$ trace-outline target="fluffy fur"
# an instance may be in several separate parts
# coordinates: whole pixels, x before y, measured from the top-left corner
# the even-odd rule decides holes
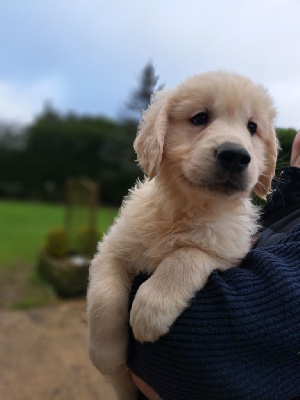
[[[143,183],[139,182],[124,201],[119,216],[101,243],[90,268],[90,279],[88,291],[88,310],[89,352],[92,362],[103,374],[110,375],[119,399],[125,400],[134,399],[136,392],[125,366],[128,335],[128,297],[133,277],[141,271],[153,275],[140,287],[134,300],[130,315],[130,324],[136,339],[140,341],[154,341],[167,332],[174,321],[188,305],[195,292],[204,286],[212,269],[225,270],[238,264],[249,250],[251,238],[257,227],[257,211],[248,198],[253,188],[262,199],[269,191],[275,169],[277,150],[277,143],[273,124],[275,112],[267,90],[244,77],[221,71],[194,76],[172,90],[164,90],[157,93],[147,111],[143,112],[138,134],[134,144],[140,166],[148,177]],[[240,173],[232,173],[224,170],[216,156],[218,149],[225,143],[234,144],[247,151],[251,159],[248,165]],[[199,113],[206,113],[209,117],[207,123],[199,125],[193,123],[192,118]],[[249,131],[248,121],[257,124],[257,130],[253,135]]]

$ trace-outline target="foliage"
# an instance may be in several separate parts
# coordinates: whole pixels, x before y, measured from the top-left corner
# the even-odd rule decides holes
[[[24,176],[22,168],[24,162],[25,146],[25,134],[24,129],[16,125],[8,124],[0,124],[0,197],[5,195],[8,191],[12,197],[17,197],[22,191],[22,184],[21,182]]]
[[[80,253],[88,258],[92,258],[96,251],[98,242],[100,241],[103,235],[103,234],[100,229],[92,229],[87,226],[88,227],[82,227],[79,229],[78,236],[78,248],[80,249]]]
[[[297,132],[296,130],[291,128],[287,129],[278,128],[277,127],[276,132],[280,145],[280,150],[278,156],[277,166],[276,170],[277,174],[281,172],[279,171],[285,166],[289,165],[291,154],[292,143]]]
[[[71,259],[57,259],[44,252],[40,256],[38,266],[38,271],[45,280],[51,284],[57,294],[61,296],[72,296],[86,293],[88,278],[89,264],[89,260],[83,260],[85,261],[75,265]]]
[[[27,127],[23,135],[25,145],[21,148],[15,148],[12,144],[0,142],[0,197],[53,201],[63,201],[64,195],[65,181],[71,177],[87,177],[97,182],[101,189],[101,200],[105,203],[120,204],[123,197],[141,174],[136,163],[132,144],[136,133],[136,126],[128,122],[119,123],[102,117],[79,116],[71,114],[63,116],[53,110],[48,108],[35,120],[33,124]]]
[[[64,228],[52,228],[48,233],[46,237],[46,242],[45,249],[47,253],[55,257],[60,258],[64,257],[68,254],[70,250],[69,241],[68,237],[67,232]]]
[[[38,191],[38,197],[62,199],[62,195],[67,178],[85,176],[99,183],[101,188],[101,196],[103,201],[107,203],[119,203],[128,190],[128,186],[132,186],[138,174],[138,169],[134,161],[134,154],[132,148],[132,138],[128,138],[126,128],[115,122],[102,118],[81,117],[70,115],[63,117],[52,111],[48,111],[37,120],[34,125],[29,128],[27,134],[27,163],[29,171],[26,187],[30,187],[30,192]],[[47,182],[53,185],[45,186]]]
[[[62,115],[50,106],[46,106],[42,113],[35,119],[31,125],[24,128],[0,124],[0,197],[5,198],[56,201],[62,201],[64,197],[64,188],[67,178],[87,177],[98,183],[101,189],[101,199],[104,203],[120,205],[123,198],[128,193],[128,189],[134,185],[136,179],[143,176],[135,161],[136,157],[133,148],[133,142],[135,138],[141,109],[146,108],[158,79],[153,67],[150,63],[145,66],[141,74],[139,85],[133,93],[128,105],[128,112],[139,112],[133,116],[128,116],[121,121],[117,121],[100,116],[80,116],[73,113]]]
[[[157,84],[159,77],[155,75],[155,69],[150,61],[144,68],[139,79],[139,84],[137,88],[132,92],[129,102],[127,103],[127,107],[130,115],[132,115],[127,119],[131,119],[137,121],[137,123],[140,118],[141,114],[141,110],[145,110],[148,106],[150,102],[150,99],[154,91],[154,89]]]

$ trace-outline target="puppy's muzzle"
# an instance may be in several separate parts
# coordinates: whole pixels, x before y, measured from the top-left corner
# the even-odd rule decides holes
[[[222,169],[229,173],[239,173],[244,171],[250,163],[251,159],[250,155],[246,149],[242,146],[234,143],[226,142],[217,148],[216,153],[216,157],[220,166],[222,167]]]

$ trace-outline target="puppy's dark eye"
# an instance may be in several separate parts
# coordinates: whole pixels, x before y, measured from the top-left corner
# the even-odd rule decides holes
[[[257,129],[257,124],[251,121],[249,121],[247,127],[251,135],[254,135],[256,133]]]
[[[190,118],[190,122],[194,125],[199,126],[205,125],[209,122],[209,118],[208,113],[205,112],[201,112]]]

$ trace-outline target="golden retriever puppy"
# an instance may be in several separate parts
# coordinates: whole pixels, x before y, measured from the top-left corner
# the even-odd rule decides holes
[[[128,320],[138,341],[155,341],[167,332],[175,320],[188,305],[195,292],[204,286],[212,270],[217,269],[223,271],[238,264],[250,248],[251,237],[257,229],[257,210],[251,203],[249,197],[253,188],[259,197],[264,198],[269,191],[274,174],[277,154],[277,142],[273,124],[275,112],[267,91],[262,87],[241,76],[220,71],[193,76],[174,89],[157,92],[149,108],[143,114],[134,146],[140,166],[148,177],[143,183],[139,182],[124,201],[117,219],[99,246],[98,252],[91,263],[88,293],[88,340],[90,357],[94,365],[105,375],[110,375],[119,400],[130,400],[136,398],[135,390],[125,366],[127,354]],[[128,298],[132,280],[141,271],[152,276],[140,286],[128,317]]]

